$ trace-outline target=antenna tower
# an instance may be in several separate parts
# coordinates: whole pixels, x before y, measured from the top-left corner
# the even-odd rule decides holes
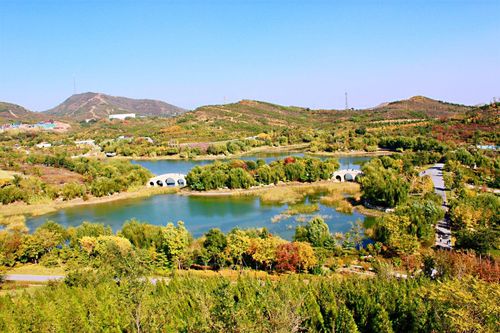
[[[345,92],[345,110],[348,110],[349,109],[348,104],[348,94],[349,93]]]

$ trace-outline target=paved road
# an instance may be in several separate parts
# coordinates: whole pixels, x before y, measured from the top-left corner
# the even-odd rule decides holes
[[[8,274],[4,276],[4,279],[8,281],[20,281],[41,282],[47,282],[51,280],[60,280],[65,278],[65,276],[63,275],[38,275],[18,274]]]
[[[421,173],[420,176],[424,176],[426,175],[430,176],[434,184],[435,193],[441,197],[443,201],[442,207],[446,214],[448,210],[443,173],[444,163],[438,163]],[[449,222],[446,217],[442,220],[438,221],[436,227],[435,246],[448,249],[452,249],[451,242],[451,231]]]

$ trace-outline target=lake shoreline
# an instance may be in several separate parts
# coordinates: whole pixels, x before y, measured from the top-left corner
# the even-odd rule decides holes
[[[222,155],[202,155],[189,158],[183,158],[178,155],[149,157],[150,156],[139,156],[135,157],[131,156],[117,156],[113,159],[135,160],[140,161],[160,161],[164,160],[187,161],[211,161],[231,159],[235,159],[258,153],[266,154],[267,153],[271,154],[284,153],[302,153],[314,157],[328,157],[351,156],[365,156],[369,157],[378,156],[390,155],[394,153],[393,151],[382,149],[372,152],[362,151],[364,150],[356,151],[353,150],[349,151],[323,152],[309,152],[304,150],[311,145],[307,144],[297,144],[293,145],[276,147],[272,146],[263,146],[254,148],[248,151],[236,154]]]
[[[168,194],[174,194],[178,192],[179,188],[173,188],[145,187],[133,191],[116,193],[115,194],[103,197],[92,197],[87,200],[83,200],[82,198],[78,198],[66,201],[52,201],[48,203],[42,203],[29,205],[25,203],[18,202],[6,205],[2,205],[2,210],[0,214],[0,217],[9,217],[19,215],[27,215],[34,217],[51,213],[62,209],[74,207],[98,204],[138,198],[144,198],[157,195]]]
[[[312,187],[324,185],[329,185],[333,183],[333,181],[325,180],[313,182],[308,183],[302,182],[281,182],[276,185],[272,184],[268,185],[264,185],[252,187],[248,189],[220,189],[204,191],[198,191],[187,188],[183,188],[178,194],[180,195],[191,196],[208,197],[219,196],[223,197],[225,196],[248,195],[255,195],[270,189],[279,188],[283,188]]]
[[[176,193],[180,195],[204,197],[245,196],[253,195],[257,196],[266,191],[277,188],[300,188],[324,186],[333,182],[330,180],[309,183],[293,182],[284,182],[277,185],[273,185],[260,186],[245,190],[241,189],[230,190],[226,189],[208,191],[204,192],[194,191],[187,188],[179,189],[180,188],[155,187],[153,188],[145,186],[128,192],[123,192],[99,198],[95,197],[90,197],[87,201],[80,198],[67,201],[58,200],[54,201],[36,203],[30,205],[18,202],[2,206],[0,217],[6,217],[18,215],[22,215],[34,217],[52,213],[64,209],[74,207],[114,202],[122,200],[147,197],[165,194],[172,194]],[[251,152],[247,152],[237,156],[246,156],[258,153],[270,153],[297,152],[297,149],[304,147],[304,143],[300,145],[292,145],[284,147],[259,147]],[[351,151],[352,152],[319,153],[312,156],[373,156],[384,155],[392,153],[388,151],[367,152]],[[166,160],[184,160],[178,159],[170,158]],[[162,159],[157,158],[153,160],[161,161]],[[226,155],[222,158],[229,158]],[[363,213],[367,212],[363,208]]]

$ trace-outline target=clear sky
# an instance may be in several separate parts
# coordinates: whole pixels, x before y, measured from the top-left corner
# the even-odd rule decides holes
[[[16,103],[37,111],[54,107],[72,94],[75,77],[77,93],[91,91],[135,98],[153,98],[191,109],[201,105],[231,102],[246,98],[314,108],[344,108],[344,91],[349,95],[349,106],[359,108],[373,106],[382,102],[420,95],[459,103],[474,104],[490,101],[494,95],[500,97],[500,0],[439,1],[425,0],[348,1],[280,0],[118,1],[104,0],[98,1],[0,0],[0,100]]]

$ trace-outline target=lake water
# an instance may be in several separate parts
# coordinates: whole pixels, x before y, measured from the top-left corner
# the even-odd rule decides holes
[[[142,165],[156,175],[168,173],[181,173],[186,174],[195,166],[209,164],[215,162],[212,160],[153,160],[155,161],[147,160],[132,160],[131,163]],[[304,153],[294,152],[290,152],[288,153],[261,153],[244,156],[237,158],[243,160],[252,160],[263,159],[268,163],[277,159],[282,159],[288,156],[296,156],[303,157]],[[337,158],[340,164],[340,169],[360,169],[362,163],[371,159],[371,157],[365,156],[341,156]],[[324,159],[327,157],[319,157],[318,158]]]
[[[292,216],[273,223],[273,219],[288,209],[288,205],[263,205],[258,197],[201,197],[170,194],[171,195],[160,195],[147,198],[129,199],[112,202],[66,208],[58,211],[41,216],[27,218],[27,225],[33,230],[47,220],[53,220],[65,226],[76,226],[85,221],[101,223],[111,226],[114,231],[120,230],[125,221],[133,218],[156,225],[164,225],[169,222],[184,221],[186,228],[196,237],[200,236],[211,228],[217,227],[226,233],[235,227],[244,228],[253,228],[266,227],[269,231],[287,239],[292,239],[296,226],[316,215],[321,215],[329,226],[331,232],[346,232],[357,219],[364,221],[365,217],[359,213],[347,214],[339,213],[333,208],[321,205],[317,196],[307,197],[306,202],[319,204],[319,210],[313,214]],[[195,165],[203,165],[212,161],[183,161],[164,160],[160,161],[134,161],[148,168],[154,173],[159,174],[173,172],[186,172]],[[369,159],[368,157],[340,157],[341,167],[359,168],[359,164]],[[285,156],[290,156],[295,154],[251,155],[244,159],[255,159],[262,158],[268,161]]]

